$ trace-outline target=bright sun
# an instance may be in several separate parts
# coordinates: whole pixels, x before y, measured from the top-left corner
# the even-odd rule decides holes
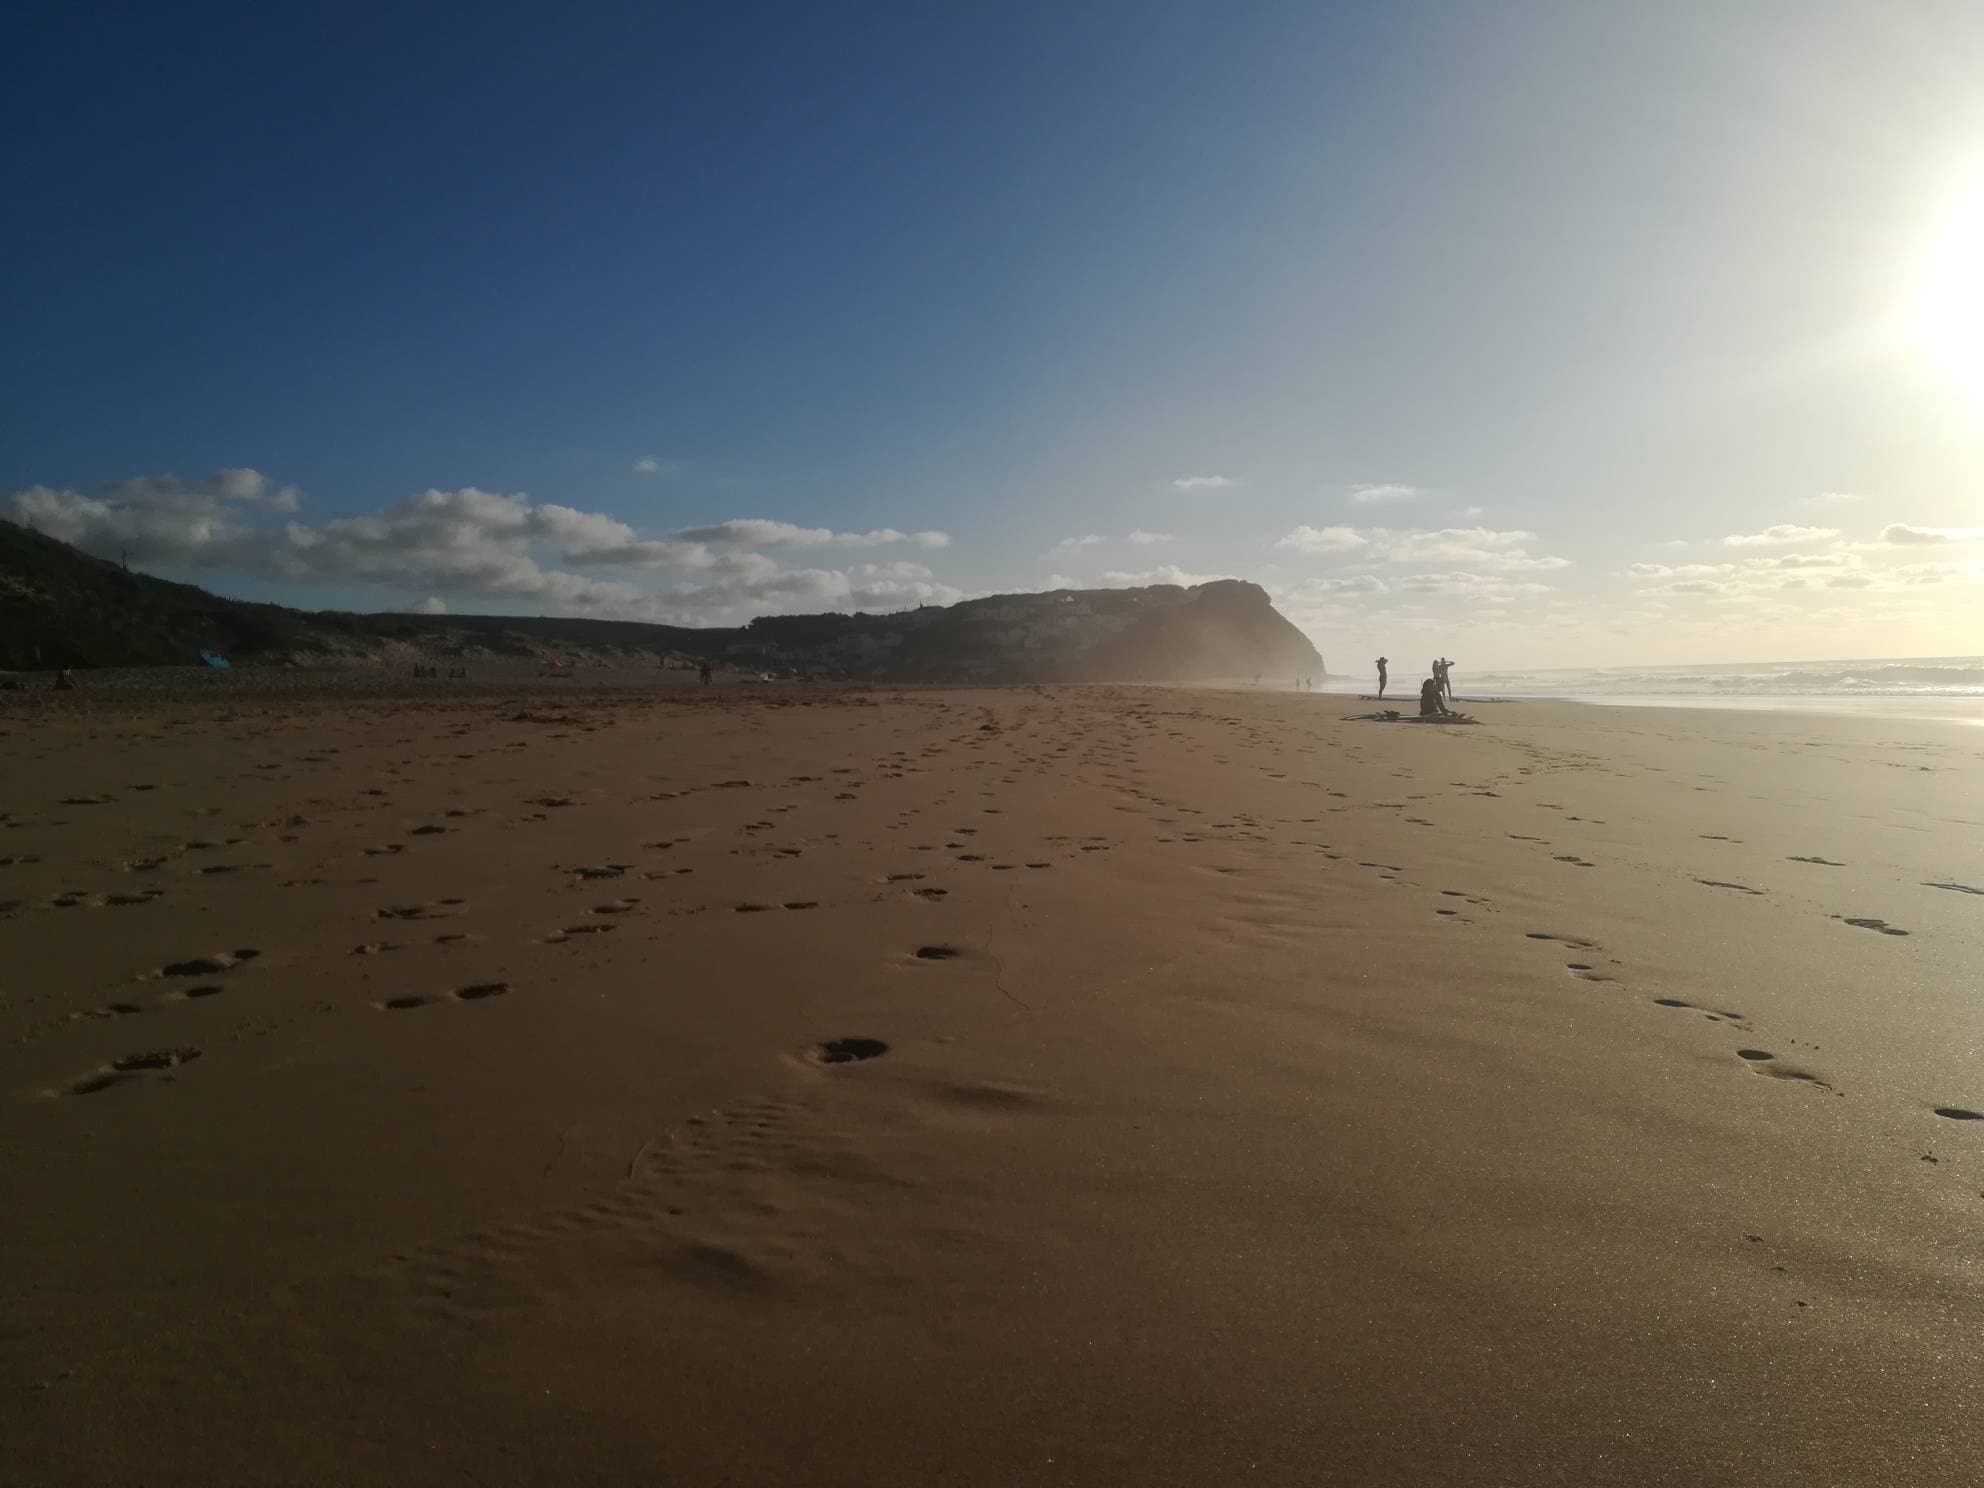
[[[1908,319],[1912,338],[1921,353],[1978,405],[1984,408],[1984,168],[1971,171],[1945,203],[1934,224],[1918,266]]]

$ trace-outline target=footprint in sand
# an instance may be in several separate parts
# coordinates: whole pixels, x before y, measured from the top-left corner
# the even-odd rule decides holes
[[[381,1010],[410,1010],[449,1000],[460,1001],[478,1001],[508,994],[513,989],[509,982],[497,981],[463,986],[445,995],[407,994],[390,997],[373,1004]]]
[[[1710,1021],[1721,1021],[1726,1020],[1740,1022],[1745,1015],[1732,1011],[1713,1011],[1701,1008],[1697,1005],[1678,998],[1659,997],[1650,999],[1655,1005],[1671,1008],[1701,1011]]]
[[[1984,889],[1966,885],[1954,881],[1936,882],[1929,882],[1925,881],[1924,886],[1971,895],[1984,895]]]
[[[1984,1113],[1969,1109],[1951,1106],[1934,1108],[1934,1114],[1947,1119],[1962,1121],[1984,1121]]]
[[[1836,919],[1842,919],[1845,924],[1858,928],[1873,930],[1888,936],[1908,936],[1910,932],[1891,925],[1883,919],[1868,917],[1851,917],[1831,916]]]
[[[1825,1088],[1829,1088],[1826,1081],[1807,1071],[1778,1064],[1775,1054],[1759,1049],[1745,1048],[1736,1050],[1737,1057],[1746,1062],[1755,1073],[1780,1079],[1808,1083]]]
[[[119,1058],[68,1086],[69,1093],[79,1095],[97,1093],[132,1081],[150,1072],[173,1069],[200,1057],[202,1052],[199,1048],[182,1047],[136,1053]]]
[[[149,975],[159,978],[165,978],[218,975],[259,956],[261,951],[253,948],[241,948],[232,951],[165,964]]]
[[[1812,855],[1810,856],[1792,856],[1786,859],[1788,861],[1827,866],[1846,866],[1846,863],[1829,860],[1821,856]]]
[[[544,937],[544,944],[565,944],[574,937],[598,935],[615,931],[619,927],[613,923],[592,923],[566,927],[562,930]]]
[[[1578,937],[1546,932],[1526,932],[1525,937],[1533,940],[1559,943],[1574,949],[1597,949],[1597,943]]]
[[[391,920],[423,920],[448,917],[458,913],[465,901],[459,897],[429,902],[386,906],[375,910],[375,918]]]
[[[1753,896],[1762,896],[1763,892],[1742,884],[1731,882],[1694,878],[1695,882],[1704,886],[1723,888]]]
[[[889,1045],[882,1040],[864,1037],[845,1037],[821,1043],[808,1052],[807,1058],[815,1064],[832,1065],[863,1061],[879,1057],[888,1051]]]

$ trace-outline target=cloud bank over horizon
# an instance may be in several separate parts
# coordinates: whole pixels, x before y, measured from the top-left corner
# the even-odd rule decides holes
[[[473,488],[422,491],[367,515],[333,517],[319,523],[268,520],[302,510],[303,493],[249,470],[222,470],[200,482],[165,476],[137,477],[92,490],[35,486],[13,493],[6,512],[14,520],[100,556],[179,571],[234,570],[293,585],[359,585],[399,594],[425,591],[425,613],[455,601],[529,601],[549,611],[689,625],[730,624],[761,614],[833,609],[887,610],[953,602],[965,593],[914,561],[861,562],[839,566],[795,565],[777,555],[903,547],[937,551],[949,545],[949,535],[935,530],[842,532],[759,518],[736,518],[647,538],[614,516]]]
[[[1545,535],[1526,527],[1356,525],[1328,520],[1329,508],[1396,508],[1422,491],[1362,499],[1363,485],[1305,499],[1316,521],[1269,527],[1274,506],[1237,477],[1222,477],[1220,510],[1194,515],[1200,486],[1181,491],[1161,530],[1145,526],[1035,538],[1030,551],[990,562],[934,527],[835,528],[751,515],[648,531],[612,513],[470,486],[419,491],[367,513],[311,518],[305,492],[248,467],[228,467],[200,479],[143,475],[90,487],[34,485],[11,493],[0,513],[95,554],[176,576],[251,575],[305,606],[314,591],[371,597],[370,607],[432,613],[511,609],[690,625],[736,625],[758,615],[833,610],[893,611],[996,592],[1200,583],[1227,576],[1257,581],[1326,653],[1458,649],[1458,635],[1515,661],[1615,651],[1643,661],[1648,638],[1710,658],[1726,649],[1734,625],[1759,654],[1878,654],[1870,648],[1825,641],[1872,620],[1934,631],[1967,616],[1984,620],[1984,529],[1870,518],[1858,532],[1787,521],[1717,536],[1606,544],[1596,560],[1559,552]],[[1827,506],[1876,507],[1865,496]]]

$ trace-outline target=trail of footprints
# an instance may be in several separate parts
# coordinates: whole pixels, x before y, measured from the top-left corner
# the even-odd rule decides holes
[[[1734,1057],[1754,1073],[1838,1093],[1832,1083],[1813,1071],[1780,1060],[1774,1051],[1747,1046],[1734,1049]],[[1709,1008],[1677,997],[1661,996],[1649,999],[1653,1005],[1667,1009],[1699,1011],[1708,1021],[1725,1023],[1744,1029],[1749,1027],[1746,1015],[1739,1011]],[[1573,950],[1588,952],[1600,949],[1596,942],[1581,937],[1546,931],[1524,932],[1527,939],[1564,946]],[[1576,979],[1589,982],[1619,984],[1621,978],[1601,970],[1590,960],[1567,961],[1564,968]],[[1954,1106],[1932,1106],[1933,1114],[1953,1121],[1984,1120],[1984,1113]]]
[[[1110,766],[1126,768],[1133,777],[1145,773],[1135,764],[1134,741],[1127,735],[1112,744],[1093,739],[1078,751],[1065,741],[1036,754],[1019,747],[1019,763],[1005,768],[1042,773],[1063,771],[1071,763],[1104,773],[1103,788],[1120,791],[1142,804],[1118,809],[1146,811],[1152,806],[1203,820],[1207,813],[1156,797]],[[151,975],[184,983],[156,1002],[116,1001],[71,1016],[125,1018],[173,1002],[213,997],[225,990],[226,973],[256,953],[246,950],[170,964]],[[171,1079],[176,1068],[200,1056],[197,1048],[174,1048],[134,1053],[84,1077],[69,1088],[79,1094],[147,1078]],[[616,930],[618,920],[640,908],[639,896],[627,896],[593,904],[586,916],[543,937],[551,945],[595,940]],[[406,993],[382,999],[372,1005],[382,1010],[403,1011],[502,996],[513,990],[508,982],[484,982],[437,993]],[[1267,828],[1243,812],[1230,819],[1194,826],[1178,837],[1160,837],[1162,842],[1266,841]],[[907,751],[899,751],[864,773],[845,766],[834,770],[832,784],[849,786],[833,798],[850,801],[865,783],[921,769]],[[997,855],[977,850],[977,827],[955,826],[943,846],[959,864],[984,864],[994,871],[1010,872],[1016,863],[989,861]],[[1755,1072],[1829,1088],[1816,1074],[1792,1068],[1768,1050],[1743,1048],[1734,1056]],[[642,871],[633,863],[614,863],[564,870],[574,881],[620,879],[633,872],[650,881],[694,871],[687,866]],[[387,905],[376,912],[379,920],[404,921],[439,918],[458,913],[461,900],[442,899],[429,902]],[[974,750],[1019,737],[1024,723],[997,724],[988,713],[986,720],[949,740]],[[71,891],[51,901],[51,907],[143,904],[157,898],[162,890],[148,889],[139,894],[118,896]],[[1443,890],[1451,902],[1434,911],[1449,923],[1472,924],[1468,910],[1489,910],[1489,900],[1460,890]],[[927,903],[941,901],[949,891],[923,882],[921,873],[888,874],[888,881]],[[876,1057],[861,1051],[870,1040],[851,1040],[847,1050],[825,1045],[807,1057],[825,1065]],[[819,901],[797,898],[772,902],[744,901],[731,906],[735,913],[810,910]],[[583,804],[579,794],[537,795],[526,802],[540,821],[550,812]],[[1567,973],[1581,981],[1618,984],[1619,978],[1588,959],[1565,962]],[[640,797],[666,801],[701,791],[743,790],[754,781],[724,780]],[[1906,936],[1908,931],[1871,917],[1832,916],[1846,925],[1890,936]],[[1107,853],[1112,844],[1099,836],[1078,842],[1054,838],[1063,853]],[[431,821],[400,829],[408,839],[432,839],[455,829]],[[1532,932],[1531,938],[1556,941],[1575,953],[1598,949],[1580,938]],[[184,843],[179,853],[210,851],[239,843],[239,838]],[[1937,1114],[1951,1120],[1984,1120],[1984,1114],[1949,1105],[1935,1108]],[[1709,887],[1753,896],[1762,892],[1747,885],[1704,878],[1696,881]],[[360,850],[372,856],[396,857],[408,852],[404,843],[389,842]],[[1924,885],[1949,892],[1984,896],[1984,890],[1952,880]],[[756,850],[787,859],[802,855],[802,846],[767,844]],[[914,952],[919,959],[936,960],[956,956],[954,948],[931,945]],[[1397,883],[1402,870],[1394,865],[1368,861],[1359,865]],[[747,838],[775,830],[774,820],[755,820],[739,828]],[[1147,709],[1124,716],[1154,735],[1160,728]],[[1699,1008],[1707,1019],[1742,1024],[1742,1014]],[[375,954],[396,948],[388,941],[355,947],[354,954]],[[1257,730],[1237,729],[1245,743],[1260,747],[1268,741]],[[824,776],[800,775],[782,781],[786,787],[820,783]],[[641,844],[659,851],[691,840],[687,836]],[[1816,854],[1790,861],[1833,867],[1845,866]],[[220,862],[200,871],[223,874],[251,865]],[[1556,855],[1559,861],[1586,869],[1596,865],[1569,853]],[[758,805],[755,810],[772,819],[794,807]],[[168,859],[162,858],[126,865],[137,871],[154,870]],[[1664,997],[1653,1002],[1668,1008],[1691,1009],[1693,1004]],[[943,747],[925,742],[922,757],[943,754]],[[1037,871],[1054,866],[1043,860],[1030,860],[1023,867]],[[1479,795],[1498,793],[1457,781],[1452,783]],[[986,816],[1002,815],[999,806],[980,806]],[[63,804],[97,804],[94,800],[77,797]],[[468,937],[443,934],[434,939],[447,942]],[[387,792],[375,789],[364,793],[385,800]],[[1187,712],[1165,712],[1164,717],[1191,717]],[[1542,845],[1546,839],[1509,834]],[[1160,817],[1161,824],[1174,825],[1178,817]],[[1268,772],[1276,779],[1287,778],[1284,770]],[[996,772],[999,766],[989,757],[985,762]],[[303,825],[303,819],[292,817],[289,825]],[[1539,803],[1562,812],[1558,803]],[[1403,811],[1403,803],[1386,803]]]

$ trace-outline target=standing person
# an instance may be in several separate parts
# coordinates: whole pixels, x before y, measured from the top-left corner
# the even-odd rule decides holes
[[[712,670],[708,662],[704,661],[699,666],[700,682],[705,686],[710,685],[712,680]]]
[[[1383,701],[1387,683],[1387,674],[1388,658],[1381,656],[1375,660],[1378,679],[1378,699]]]

